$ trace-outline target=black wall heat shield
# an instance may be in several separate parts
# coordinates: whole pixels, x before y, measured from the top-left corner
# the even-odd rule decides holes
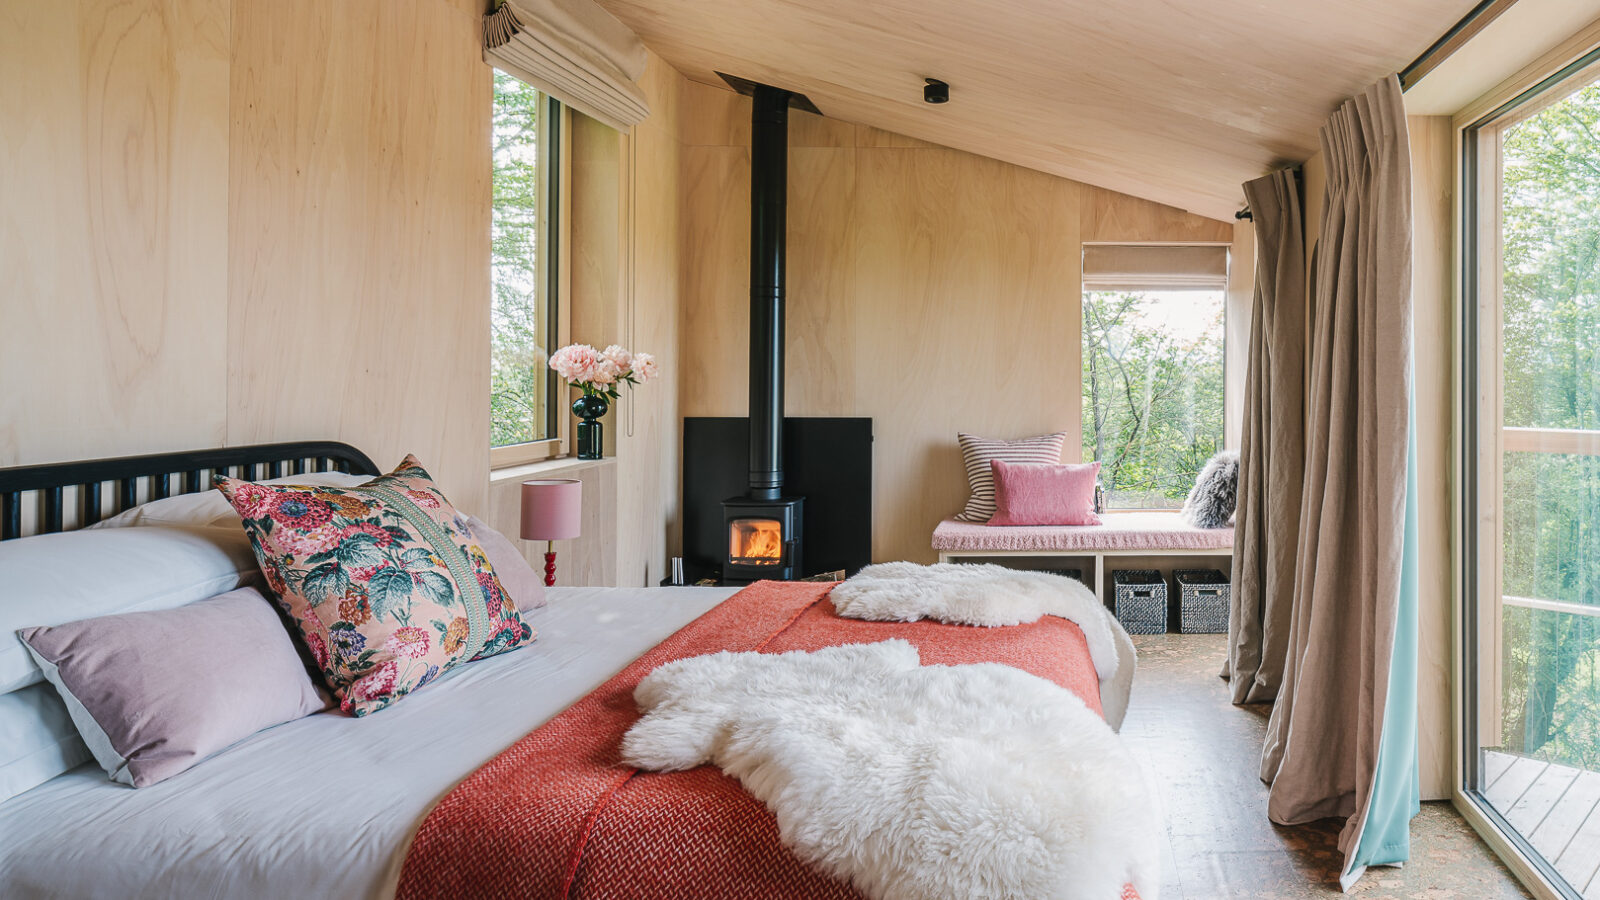
[[[785,461],[785,493],[806,498],[802,528],[805,576],[842,569],[852,574],[871,562],[872,478],[872,419],[863,417],[786,417],[783,422],[783,457]],[[745,492],[749,465],[749,419],[742,417],[685,417],[683,445],[684,549],[686,576],[691,583],[720,568],[729,545],[722,501]]]

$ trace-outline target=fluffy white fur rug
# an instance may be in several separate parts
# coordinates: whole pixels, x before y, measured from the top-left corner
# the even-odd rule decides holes
[[[990,564],[944,564],[924,565],[902,561],[870,565],[834,588],[830,596],[839,616],[874,621],[913,621],[926,618],[950,623],[994,627],[1032,622],[1047,614],[1075,622],[1083,632],[1100,682],[1101,704],[1107,722],[1118,730],[1124,717],[1132,683],[1136,654],[1130,637],[1089,588],[1077,579],[1041,572],[1012,569]]]
[[[1068,690],[1001,663],[924,667],[908,642],[892,641],[777,654],[726,652],[665,663],[641,682],[634,695],[645,714],[623,739],[624,760],[642,769],[675,772],[711,762],[736,778],[776,814],[781,838],[801,859],[849,882],[873,900],[1003,898],[1113,900],[1131,882],[1145,900],[1158,900],[1161,821],[1137,766],[1109,727]]]

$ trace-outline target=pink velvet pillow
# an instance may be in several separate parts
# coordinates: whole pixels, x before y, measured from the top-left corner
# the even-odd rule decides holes
[[[1015,463],[996,460],[991,462],[997,511],[987,522],[992,526],[1052,525],[1101,525],[1101,520],[1094,510],[1094,491],[1100,468],[1100,462],[1055,465],[1049,464]]]

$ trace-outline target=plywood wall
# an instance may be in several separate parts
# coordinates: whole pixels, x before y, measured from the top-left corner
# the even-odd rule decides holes
[[[1418,454],[1419,548],[1419,751],[1424,799],[1447,799],[1451,796],[1453,747],[1451,679],[1452,658],[1451,639],[1457,584],[1451,539],[1454,532],[1454,374],[1456,368],[1453,195],[1456,133],[1448,116],[1410,117],[1408,121],[1412,154],[1414,237],[1413,270],[1414,326],[1414,376]]]
[[[459,506],[478,510],[487,497],[490,132],[491,70],[479,59],[480,3],[425,0],[331,4],[318,1],[236,3],[232,33],[228,310],[228,443],[334,437],[362,447],[386,470],[408,452],[417,454]]]
[[[120,3],[10,3],[0,20],[0,322],[0,466],[215,445],[226,436],[230,3],[226,0],[183,4],[138,0]]]
[[[873,129],[796,113],[790,119],[787,414],[793,416],[872,416],[875,434],[874,559],[932,560],[929,539],[936,522],[958,511],[968,493],[954,437],[959,430],[1009,438],[1060,430],[1071,432],[1066,458],[1077,459],[1080,414],[1081,246],[1084,241],[1196,241],[1230,243],[1232,225],[1041,173]],[[690,82],[684,102],[681,407],[685,416],[745,415],[747,404],[749,100],[723,89]]]
[[[487,466],[488,139],[489,71],[479,59],[479,4],[473,0],[401,0],[365,3],[90,1],[66,4],[9,4],[0,40],[0,275],[6,307],[0,346],[0,465],[306,438],[336,438],[356,444],[386,467],[414,451],[436,472],[448,494],[469,509],[484,501]]]

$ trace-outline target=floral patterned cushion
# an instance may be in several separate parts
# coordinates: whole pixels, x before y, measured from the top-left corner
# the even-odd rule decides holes
[[[382,709],[458,664],[507,651],[532,640],[534,634],[508,599],[482,548],[473,539],[465,518],[449,503],[414,457],[408,456],[394,472],[352,488],[257,483],[218,477],[217,487],[239,513],[268,584],[296,626],[344,711],[360,716]]]

